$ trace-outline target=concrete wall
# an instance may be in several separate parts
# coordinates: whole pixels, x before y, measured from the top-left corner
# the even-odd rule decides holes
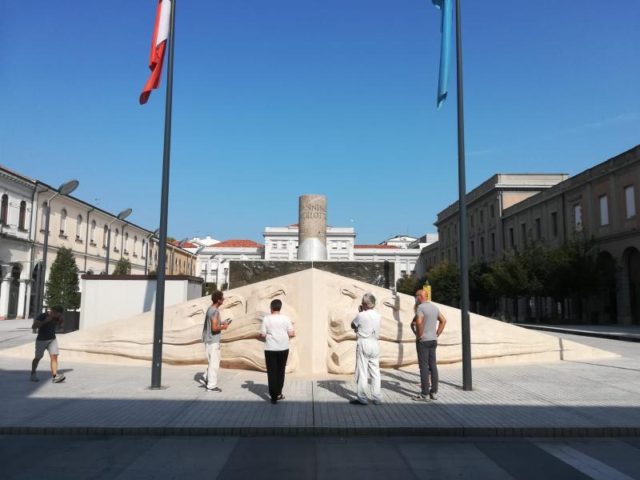
[[[82,275],[82,294],[80,320],[80,329],[84,329],[122,318],[126,318],[150,311],[155,310],[156,288],[156,276],[116,276]],[[185,276],[167,276],[165,284],[165,306],[173,305],[197,298],[202,297],[201,288],[202,280],[198,278]]]

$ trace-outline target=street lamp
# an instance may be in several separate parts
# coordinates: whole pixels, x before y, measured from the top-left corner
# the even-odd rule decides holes
[[[56,191],[46,202],[46,211],[44,231],[43,258],[43,266],[41,270],[41,276],[37,288],[36,315],[42,312],[44,297],[44,290],[46,275],[48,247],[49,232],[50,214],[50,203],[57,195],[68,195],[74,191],[79,185],[79,181],[74,179],[62,184]]]
[[[145,264],[145,275],[149,274],[148,273],[148,266],[149,248],[149,244],[152,238],[157,236],[159,232],[159,229],[156,229],[156,230],[146,237],[146,243]]]
[[[109,275],[108,274],[109,266],[110,251],[111,229],[111,225],[117,220],[123,220],[127,218],[132,212],[132,208],[127,208],[119,213],[116,218],[111,221],[108,226],[108,233],[107,250],[105,268],[105,274]]]

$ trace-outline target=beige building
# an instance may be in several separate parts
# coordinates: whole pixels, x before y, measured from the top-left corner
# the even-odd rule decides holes
[[[470,263],[485,261],[490,262],[501,258],[504,248],[504,235],[502,221],[503,211],[567,179],[568,174],[496,174],[466,195],[467,205],[469,236],[469,255]],[[437,250],[438,260],[457,264],[459,255],[458,214],[458,202],[455,202],[439,213],[435,224],[438,229],[439,238]]]
[[[610,292],[604,292],[598,305],[591,305],[590,320],[594,322],[617,322],[623,324],[640,323],[640,219],[638,214],[640,207],[638,190],[640,186],[640,145],[632,149],[591,168],[541,193],[503,211],[503,225],[506,249],[521,249],[531,241],[542,241],[555,248],[576,236],[595,240],[600,250],[601,260],[613,264],[617,273]]]

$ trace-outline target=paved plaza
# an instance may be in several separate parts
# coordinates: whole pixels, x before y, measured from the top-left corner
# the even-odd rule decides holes
[[[0,412],[0,433],[180,435],[406,435],[489,436],[624,436],[640,434],[640,361],[640,353],[636,343],[559,334],[558,338],[568,338],[620,354],[620,358],[592,361],[571,361],[503,367],[475,366],[473,371],[474,391],[468,392],[461,390],[461,370],[459,366],[444,366],[441,370],[440,399],[429,403],[416,403],[409,398],[417,391],[419,379],[416,368],[382,371],[383,405],[353,406],[347,402],[354,394],[355,386],[352,376],[333,376],[325,378],[310,378],[288,375],[284,391],[286,399],[274,406],[268,402],[266,373],[221,369],[221,393],[207,392],[198,382],[204,366],[163,366],[162,390],[149,390],[151,372],[148,364],[129,366],[74,362],[61,356],[60,365],[68,380],[61,384],[48,382],[48,362],[45,357],[39,368],[40,383],[29,382],[29,358],[4,357],[1,351],[0,399],[4,407]],[[27,321],[2,322],[0,344],[3,348],[33,341]]]

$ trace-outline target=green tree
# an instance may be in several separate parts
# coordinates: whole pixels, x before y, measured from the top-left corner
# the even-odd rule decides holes
[[[460,295],[460,280],[458,267],[446,261],[444,261],[431,268],[427,274],[427,279],[430,283],[432,288],[432,299],[436,302],[454,306],[459,305]]]
[[[113,275],[129,275],[131,271],[131,263],[129,259],[122,257],[124,258],[120,258],[116,264],[114,271],[113,270]]]
[[[417,278],[413,276],[404,276],[397,280],[396,285],[396,289],[398,292],[413,296],[418,289],[422,287],[425,281],[426,277]]]
[[[49,274],[49,278],[46,284],[47,289],[45,298],[48,307],[59,306],[67,310],[76,310],[80,305],[79,282],[78,280],[79,272],[72,250],[68,248],[63,247],[58,250],[56,258],[53,263]]]

